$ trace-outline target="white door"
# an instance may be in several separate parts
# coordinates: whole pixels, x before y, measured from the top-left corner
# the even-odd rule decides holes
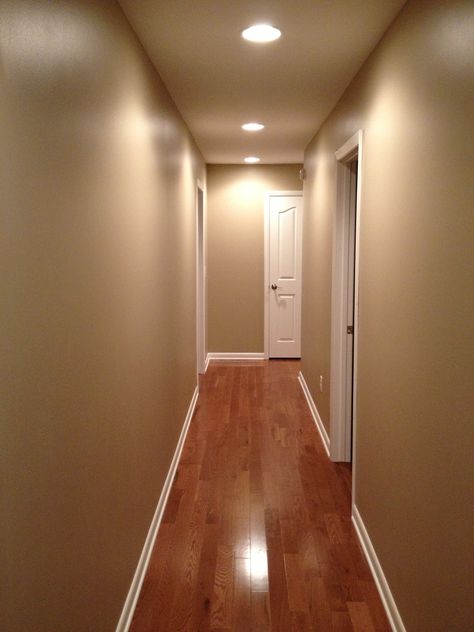
[[[273,358],[298,358],[301,354],[301,306],[302,218],[303,201],[302,192],[271,192],[267,197],[268,209],[268,285],[267,289],[268,305],[268,357]]]

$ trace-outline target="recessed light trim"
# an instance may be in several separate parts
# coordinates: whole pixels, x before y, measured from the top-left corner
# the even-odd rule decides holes
[[[247,28],[242,31],[242,37],[247,40],[252,42],[261,43],[265,43],[269,42],[274,41],[281,36],[281,31],[277,28],[273,26],[266,24],[257,24]]]
[[[246,123],[241,126],[243,130],[253,132],[262,130],[265,126],[263,124],[255,122],[249,122],[251,123]]]
[[[249,164],[254,164],[260,162],[260,158],[254,156],[251,156],[244,158],[244,161]]]

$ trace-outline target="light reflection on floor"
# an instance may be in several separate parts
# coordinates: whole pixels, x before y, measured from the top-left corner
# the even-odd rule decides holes
[[[245,560],[246,569],[250,576],[252,589],[254,591],[268,591],[268,566],[266,549],[252,547],[251,552],[251,557]]]

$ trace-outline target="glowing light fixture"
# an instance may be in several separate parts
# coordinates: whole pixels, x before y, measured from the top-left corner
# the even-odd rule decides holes
[[[247,163],[250,164],[258,163],[260,160],[260,158],[253,156],[249,156],[251,157],[247,157],[243,160]]]
[[[281,36],[281,31],[277,28],[267,24],[257,24],[259,25],[254,25],[242,31],[242,37],[249,41],[260,43],[264,43],[273,41],[277,39]]]
[[[247,123],[241,126],[243,130],[253,132],[262,130],[264,127],[264,125],[259,123],[253,122],[249,123]]]

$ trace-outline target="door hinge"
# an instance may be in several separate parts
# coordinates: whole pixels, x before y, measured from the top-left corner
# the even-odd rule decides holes
[[[351,336],[354,332],[354,329],[352,325],[348,325],[347,328],[347,334],[351,334]]]

